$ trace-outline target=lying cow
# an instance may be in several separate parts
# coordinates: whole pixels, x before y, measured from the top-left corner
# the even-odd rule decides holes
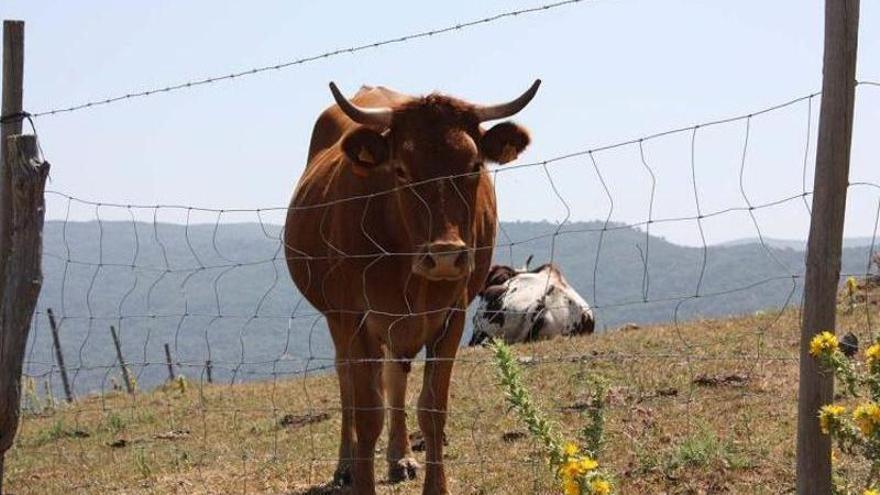
[[[552,338],[558,335],[592,334],[596,325],[590,306],[567,282],[558,267],[550,262],[530,271],[527,262],[524,268],[517,270],[508,266],[498,265],[492,267],[483,290],[479,293],[480,301],[474,320],[474,333],[469,345],[478,345],[491,338],[502,338],[507,343],[526,342]]]

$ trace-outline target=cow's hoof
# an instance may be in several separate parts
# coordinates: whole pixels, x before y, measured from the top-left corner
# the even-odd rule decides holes
[[[347,464],[340,463],[337,467],[334,473],[333,478],[333,485],[339,487],[345,487],[350,486],[352,481],[351,466]]]
[[[421,467],[415,459],[411,457],[406,457],[395,461],[389,462],[388,471],[388,481],[391,483],[397,483],[409,480],[413,480],[417,478],[417,472]]]

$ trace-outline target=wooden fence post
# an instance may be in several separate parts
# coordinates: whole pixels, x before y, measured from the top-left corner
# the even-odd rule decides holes
[[[55,352],[57,365],[58,365],[67,402],[70,403],[74,400],[67,373],[62,352],[59,334],[54,314],[51,308],[47,308],[47,312],[53,339],[53,344]]]
[[[52,308],[48,308],[46,312],[49,316],[49,326],[52,330],[52,344],[55,348],[55,360],[58,364],[58,369],[61,373],[61,384],[64,385],[64,396],[67,400],[67,402],[73,402],[73,393],[70,389],[70,380],[67,379],[67,369],[64,365],[64,354],[61,353],[61,338],[58,337],[58,326],[55,322],[55,315],[52,311]]]
[[[24,56],[24,21],[10,21],[3,22],[2,91],[0,98],[0,187],[0,495],[3,493],[4,461],[6,451],[11,447],[18,425],[21,389],[20,384],[23,355],[33,311],[41,281],[39,261],[43,215],[42,205],[45,176],[40,165],[34,170],[29,159],[37,155],[27,153],[36,149],[35,141],[10,143],[8,137],[21,134]],[[35,271],[30,259],[35,254],[38,260]],[[21,176],[23,182],[14,186],[13,178]],[[12,234],[19,225],[26,230]],[[13,248],[33,252],[14,252]],[[37,236],[33,237],[33,229],[37,229]],[[21,164],[22,153],[26,161]],[[20,198],[13,199],[16,194],[21,194]],[[13,210],[17,204],[19,211]]]
[[[128,369],[126,366],[117,333],[115,327],[111,325],[110,330],[114,345],[116,350],[117,356],[123,379],[128,394],[134,394],[134,388],[130,378]]]
[[[12,215],[10,167],[4,163],[7,157],[6,148],[9,136],[22,134],[22,120],[14,116],[22,111],[24,55],[24,21],[5,20],[3,24],[2,106],[0,106],[0,116],[5,117],[0,123],[0,217],[0,252],[0,282],[4,280],[11,244],[11,223],[9,219]],[[5,287],[0,283],[0,301],[2,301]]]
[[[205,371],[206,369],[207,380],[209,384],[213,384],[212,369],[212,361],[210,360],[206,360]]]
[[[42,233],[45,209],[44,190],[50,166],[38,159],[36,135],[10,136],[6,144],[6,155],[5,165],[10,176],[11,216],[4,212],[0,212],[3,221],[9,221],[8,230],[11,234],[5,275],[0,284],[4,286],[3,298],[0,302],[0,378],[0,494],[2,494],[3,462],[6,453],[11,447],[18,428],[21,393],[21,377],[26,346],[33,315],[42,284]]]
[[[813,336],[823,331],[834,331],[836,320],[836,302],[840,271],[843,229],[848,183],[855,89],[855,75],[858,33],[859,0],[825,0],[825,39],[822,95],[814,183],[812,214],[806,265],[805,287],[800,349],[800,369],[797,441],[797,493],[801,495],[824,495],[832,493],[830,437],[821,433],[817,417],[820,406],[833,401],[833,375],[820,370],[818,363],[809,353],[809,343]]]
[[[175,375],[173,367],[169,344],[165,342],[164,347],[167,367],[169,375],[169,381],[175,381]]]

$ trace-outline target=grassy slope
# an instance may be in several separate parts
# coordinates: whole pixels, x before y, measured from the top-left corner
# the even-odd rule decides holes
[[[798,313],[790,310],[780,314],[772,312],[736,319],[692,322],[613,332],[598,336],[515,346],[516,355],[531,358],[525,367],[528,384],[539,404],[572,439],[581,423],[577,405],[585,399],[584,377],[600,375],[611,383],[607,430],[608,445],[602,459],[617,476],[621,493],[781,493],[792,489],[796,416]],[[159,391],[134,398],[116,395],[85,399],[72,406],[25,418],[17,444],[7,460],[7,485],[15,495],[66,493],[305,493],[330,477],[334,465],[339,422],[336,382],[333,375],[256,384],[202,386],[191,381],[188,391]],[[488,349],[462,350],[453,380],[447,454],[451,493],[552,493],[552,481],[531,439],[503,440],[504,433],[522,431],[496,387]],[[854,331],[863,343],[870,338],[870,322],[878,319],[876,302],[840,314],[839,332]],[[329,419],[302,426],[277,426],[281,416],[329,412]],[[745,384],[697,385],[692,381],[700,375],[721,376],[748,375]],[[418,481],[380,489],[390,493],[421,493]],[[413,406],[421,377],[416,366],[410,393]],[[383,454],[377,453],[378,478],[384,478]],[[861,470],[844,458],[841,465],[844,470]],[[183,431],[174,438],[156,438],[173,430]],[[113,448],[108,444],[123,438],[128,445]],[[74,437],[74,430],[87,432],[87,438]]]

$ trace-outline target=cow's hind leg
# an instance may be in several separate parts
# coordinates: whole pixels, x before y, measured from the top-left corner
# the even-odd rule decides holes
[[[384,362],[383,376],[387,399],[387,406],[389,413],[389,440],[387,452],[388,472],[388,480],[393,483],[416,478],[416,473],[420,466],[412,454],[406,422],[406,397],[407,381],[411,366],[409,361],[392,361]]]

